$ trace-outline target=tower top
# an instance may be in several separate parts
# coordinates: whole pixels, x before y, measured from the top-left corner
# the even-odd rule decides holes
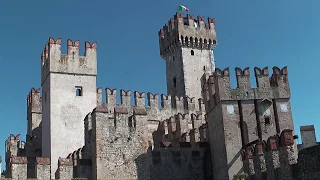
[[[83,56],[79,54],[80,40],[74,41],[67,39],[67,54],[62,54],[61,49],[61,44],[62,40],[60,38],[56,39],[50,37],[44,49],[41,54],[41,65],[42,77],[41,84],[45,80],[49,73],[72,74],[78,74],[85,75],[96,76],[97,72],[97,43],[93,43],[85,42],[85,51]]]
[[[167,22],[159,32],[159,36],[160,54],[162,58],[167,59],[173,50],[180,47],[188,47],[196,49],[210,50],[214,48],[216,41],[215,19],[208,17],[207,20],[207,24],[204,20],[204,17],[199,16],[195,19],[194,15],[187,14],[185,18],[183,14],[177,13]]]

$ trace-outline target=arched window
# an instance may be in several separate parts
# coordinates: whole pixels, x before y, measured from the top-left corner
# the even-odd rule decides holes
[[[83,87],[76,87],[76,96],[82,96],[83,95],[82,88]]]

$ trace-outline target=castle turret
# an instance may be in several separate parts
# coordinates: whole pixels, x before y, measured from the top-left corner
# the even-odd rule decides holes
[[[12,133],[5,142],[5,152],[6,170],[6,176],[11,177],[11,172],[12,158],[14,158],[20,156],[25,156],[25,142],[21,141],[20,138],[20,134],[19,134],[15,136]]]
[[[32,88],[27,97],[27,118],[28,122],[27,131],[27,139],[26,137],[27,143],[27,156],[30,157],[35,157],[37,153],[38,158],[39,157],[41,156],[41,150],[42,146],[41,142],[41,138],[42,130],[41,132],[42,111],[42,99],[40,95],[40,88],[36,90],[36,89]]]
[[[6,152],[5,156],[6,160],[7,163],[8,161],[8,159],[13,156],[18,156],[19,154],[20,135],[20,134],[16,136],[15,137],[12,133],[8,138],[5,143]]]
[[[42,131],[41,127],[42,115],[42,99],[40,95],[40,89],[41,88],[37,89],[32,88],[27,97],[27,117],[28,123],[27,127],[26,144],[26,155],[28,158],[28,176],[31,177],[35,177],[35,157],[41,157],[42,147]]]
[[[43,100],[42,101],[42,156],[47,157],[51,159],[51,175],[54,180],[54,175],[58,167],[58,161],[59,157],[67,157],[69,153],[84,146],[84,126],[83,121],[87,114],[93,110],[97,104],[96,80],[97,70],[97,55],[96,53],[97,43],[90,44],[89,42],[85,42],[85,53],[83,57],[79,53],[80,42],[67,40],[67,54],[62,54],[61,49],[61,39],[54,40],[53,38],[49,38],[44,50],[41,55],[41,73],[42,75],[41,80]]]
[[[213,48],[215,47],[216,43],[215,18],[208,18],[208,23],[205,23],[204,17],[199,16],[196,18],[192,15],[187,15],[185,18],[183,14],[177,13],[159,32],[160,55],[166,62],[167,90],[168,95],[186,96],[198,98],[202,98],[201,89],[201,78],[203,74],[207,72],[211,73],[214,71]]]

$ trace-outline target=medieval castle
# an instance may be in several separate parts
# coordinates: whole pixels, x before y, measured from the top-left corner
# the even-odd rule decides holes
[[[230,88],[230,72],[228,68],[221,70],[215,67],[213,59],[213,50],[216,44],[215,19],[209,17],[207,21],[199,16],[176,14],[159,32],[160,55],[166,62],[167,95],[160,95],[149,93],[120,90],[106,88],[105,91],[96,87],[97,65],[97,44],[86,42],[84,56],[79,55],[79,41],[68,40],[67,54],[61,54],[61,39],[50,38],[41,55],[41,89],[32,88],[27,98],[27,118],[28,122],[26,142],[20,141],[20,135],[10,135],[6,141],[5,168],[2,179],[24,180],[28,179],[47,180],[55,179],[122,180],[221,180],[244,179],[293,180],[320,179],[320,147],[316,143],[314,126],[300,127],[303,144],[297,146],[290,104],[290,91],[287,68],[274,67],[270,78],[268,68],[253,68],[257,84],[257,89],[250,86],[250,71],[248,67],[243,70],[236,68],[237,89]],[[115,102],[118,93],[122,102]],[[106,103],[102,98],[102,93],[106,93]],[[130,104],[133,93],[134,105]]]

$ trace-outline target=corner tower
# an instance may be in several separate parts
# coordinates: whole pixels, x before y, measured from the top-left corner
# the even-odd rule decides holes
[[[250,78],[250,68],[245,69],[235,68],[237,88],[231,88],[230,83],[230,72],[229,68],[222,70],[217,68],[214,73],[207,81],[210,98],[210,105],[207,111],[208,132],[212,161],[214,179],[231,179],[236,175],[243,173],[247,165],[243,163],[245,153],[244,149],[250,147],[254,144],[262,143],[264,146],[256,146],[255,153],[259,154],[265,146],[269,138],[277,134],[286,133],[280,137],[289,137],[280,146],[291,146],[292,131],[294,127],[290,102],[291,95],[288,77],[288,73],[287,66],[281,69],[277,67],[273,67],[273,73],[270,78],[268,67],[261,69],[257,67],[254,70],[257,87],[251,87]],[[296,145],[293,145],[294,156],[286,155],[291,162],[294,162],[296,157]],[[259,168],[264,166],[259,163]],[[269,176],[268,179],[276,179]]]
[[[96,43],[91,44],[88,42],[85,43],[85,52],[84,56],[79,56],[79,41],[74,42],[70,40],[67,41],[67,54],[61,54],[61,39],[54,40],[53,38],[50,38],[41,56],[42,61],[41,66],[42,106],[42,156],[51,158],[51,176],[53,180],[57,169],[59,157],[67,157],[69,153],[83,146],[84,144],[84,125],[83,121],[87,113],[91,112],[96,106],[96,82],[97,68]]]
[[[208,18],[208,23],[205,23],[204,18],[199,16],[195,19],[193,15],[187,15],[185,18],[183,14],[176,13],[176,14],[159,32],[160,55],[166,62],[167,90],[168,95],[185,96],[198,98],[202,98],[201,92],[201,78],[204,73],[209,73],[214,72],[215,67],[213,57],[213,50],[216,44],[216,40],[215,19],[211,18]]]

